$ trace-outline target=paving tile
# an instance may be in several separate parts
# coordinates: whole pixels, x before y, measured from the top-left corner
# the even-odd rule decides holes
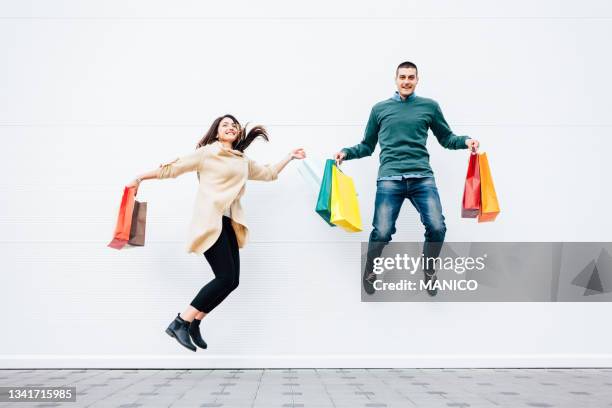
[[[444,407],[470,408],[491,407],[501,408],[508,407],[564,408],[612,406],[612,369],[349,369],[207,370],[0,370],[0,383],[21,386],[76,385],[79,405],[91,407],[120,407],[125,408],[152,407],[254,407],[326,407],[343,408],[370,407],[401,408],[424,406],[429,408]],[[66,406],[66,404],[47,402],[30,406]]]

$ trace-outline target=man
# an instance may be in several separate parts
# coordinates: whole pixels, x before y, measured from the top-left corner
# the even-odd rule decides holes
[[[375,291],[373,286],[376,276],[372,271],[374,259],[380,256],[384,247],[391,239],[396,230],[395,224],[404,200],[409,199],[419,213],[425,229],[425,241],[423,249],[425,260],[438,257],[444,240],[446,229],[439,196],[435,182],[434,175],[429,163],[429,154],[425,145],[430,128],[440,144],[447,149],[464,149],[469,148],[476,153],[479,142],[466,136],[458,136],[453,133],[447,123],[437,102],[427,98],[416,96],[414,92],[419,80],[417,66],[410,62],[403,62],[397,67],[395,79],[397,90],[391,98],[378,103],[372,108],[363,140],[355,146],[343,149],[334,156],[338,166],[344,160],[357,159],[372,155],[377,143],[380,143],[380,163],[378,175],[373,228],[369,240],[366,264],[363,276],[364,291],[372,295]],[[425,282],[436,283],[435,268],[426,265],[423,271]],[[427,290],[430,296],[437,295],[437,289],[432,288]]]

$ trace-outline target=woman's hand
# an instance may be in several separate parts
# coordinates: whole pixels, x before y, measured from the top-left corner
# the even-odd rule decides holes
[[[300,160],[305,158],[306,156],[306,154],[303,148],[296,148],[290,152],[290,155],[291,159],[296,159]]]
[[[126,187],[131,188],[135,188],[135,195],[137,194],[139,186],[141,182],[141,179],[137,178],[138,179],[134,179],[133,181],[126,185]]]
[[[289,154],[285,155],[283,159],[272,167],[274,171],[277,175],[284,169],[286,165],[294,159],[300,160],[305,158],[306,154],[303,148],[297,148],[290,151]]]

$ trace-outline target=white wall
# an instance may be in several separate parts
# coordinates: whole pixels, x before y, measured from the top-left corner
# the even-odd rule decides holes
[[[244,200],[253,239],[242,252],[241,287],[205,320],[204,333],[211,349],[190,355],[162,332],[212,274],[203,256],[188,256],[183,249],[195,191],[195,174],[185,175],[175,180],[145,181],[138,196],[149,203],[146,247],[117,252],[108,247],[123,186],[138,174],[191,151],[214,117],[227,112],[270,127],[271,144],[255,143],[248,155],[262,162],[277,160],[292,147],[303,146],[311,157],[323,160],[341,147],[359,142],[371,106],[394,92],[393,75],[396,64],[409,59],[419,64],[421,81],[416,93],[437,99],[455,132],[479,138],[489,157],[503,213],[494,224],[479,224],[458,217],[467,151],[445,151],[431,137],[430,148],[451,241],[611,241],[609,178],[612,122],[609,115],[612,61],[604,46],[612,34],[612,6],[603,1],[556,1],[497,3],[476,0],[460,2],[284,2],[213,4],[186,1],[172,7],[159,1],[106,2],[48,1],[0,2],[0,123],[2,159],[0,163],[0,317],[5,327],[0,338],[0,367],[69,367],[482,366],[609,366],[612,362],[608,321],[612,307],[607,303],[360,303],[359,244],[370,232],[352,235],[328,228],[312,210],[314,197],[292,163],[276,183],[250,183]],[[355,178],[366,223],[372,218],[378,153],[374,157],[346,163],[345,170]],[[398,222],[397,240],[419,240],[423,233],[415,212],[407,203]]]

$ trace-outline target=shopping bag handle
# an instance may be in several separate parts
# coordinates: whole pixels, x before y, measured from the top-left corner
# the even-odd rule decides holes
[[[341,164],[338,164],[334,159],[334,167],[335,165],[337,169],[344,174],[344,173],[341,168]]]

